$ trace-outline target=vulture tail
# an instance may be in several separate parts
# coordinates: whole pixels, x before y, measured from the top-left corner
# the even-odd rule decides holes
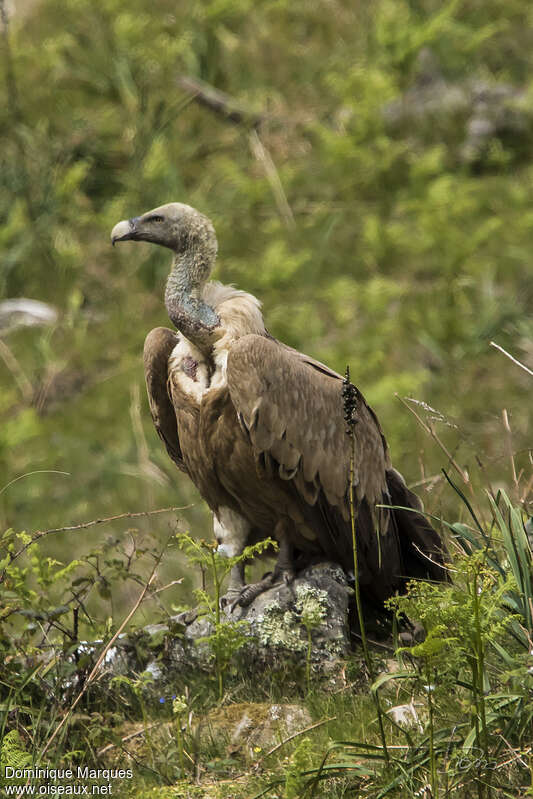
[[[449,575],[444,565],[447,558],[447,550],[439,535],[423,514],[422,504],[417,496],[409,490],[402,476],[394,469],[389,469],[386,474],[388,488],[390,496],[390,504],[395,507],[393,513],[397,528],[402,557],[404,576],[408,579],[413,578],[426,579],[438,581],[449,581]]]

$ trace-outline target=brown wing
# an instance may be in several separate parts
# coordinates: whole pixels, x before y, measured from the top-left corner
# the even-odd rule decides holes
[[[329,505],[338,507],[345,519],[348,515],[347,501],[350,467],[350,441],[346,433],[343,417],[342,378],[327,367],[269,338],[256,335],[246,335],[234,344],[228,356],[227,376],[230,395],[241,422],[247,431],[257,457],[270,457],[277,465],[280,477],[291,481],[307,503],[313,506],[322,491]],[[355,429],[355,455],[354,484],[357,501],[366,498],[370,508],[382,501],[387,489],[385,472],[389,464],[388,455],[380,429],[364,400],[360,396]]]
[[[179,438],[175,410],[170,398],[167,387],[168,373],[168,359],[179,339],[176,333],[166,328],[159,327],[154,329],[147,335],[144,346],[144,363],[145,377],[151,414],[157,432],[172,459],[181,470],[187,471],[183,459]]]

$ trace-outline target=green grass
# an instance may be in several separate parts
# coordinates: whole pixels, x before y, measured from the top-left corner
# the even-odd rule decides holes
[[[160,702],[143,676],[121,678],[102,694],[96,682],[49,750],[48,741],[76,694],[53,691],[71,670],[70,682],[86,679],[88,665],[82,657],[75,666],[64,655],[77,649],[66,633],[70,608],[46,608],[47,590],[39,594],[39,586],[77,584],[76,564],[66,571],[29,555],[41,543],[37,542],[7,568],[11,613],[3,613],[1,641],[5,658],[0,680],[4,697],[0,717],[5,743],[4,762],[10,763],[29,757],[35,763],[46,750],[46,764],[84,763],[99,769],[126,762],[134,769],[134,780],[116,787],[125,795],[149,793],[156,787],[160,796],[190,795],[224,797],[284,797],[306,796],[417,797],[428,784],[434,797],[514,797],[531,789],[530,746],[533,730],[533,661],[530,653],[531,549],[524,531],[524,513],[501,491],[498,496],[475,497],[468,502],[472,524],[450,524],[453,584],[412,583],[407,595],[391,602],[399,612],[424,623],[426,640],[394,651],[393,638],[369,652],[377,678],[372,689],[361,651],[337,665],[329,677],[309,679],[304,658],[299,669],[252,672],[239,670],[239,654],[229,655],[224,670],[224,693],[220,704],[220,682],[201,672],[182,673],[179,679],[180,706]],[[260,726],[263,710],[276,703],[306,706],[312,720],[298,735],[284,735],[282,729],[268,751],[232,741],[233,728],[245,707]],[[38,641],[46,630],[46,641],[55,642],[54,659],[30,666],[32,653],[39,657]],[[485,529],[476,519],[473,503],[492,520]],[[383,734],[372,695],[379,687]],[[115,555],[112,548],[101,554],[102,566]],[[112,630],[94,629],[91,634],[108,638]],[[40,596],[40,611],[28,612]],[[19,736],[14,747],[10,735],[16,730]]]
[[[431,47],[449,84],[508,83],[530,95],[533,45],[530,0],[395,1],[221,2],[43,0],[2,30],[0,102],[0,296],[41,298],[59,309],[55,326],[0,332],[0,560],[10,575],[0,587],[0,735],[7,740],[2,760],[40,756],[91,670],[78,641],[110,638],[134,605],[168,534],[189,529],[197,539],[210,536],[210,516],[192,485],[169,461],[152,427],[144,394],[141,360],[143,338],[152,326],[168,323],[162,300],[167,256],[147,246],[117,253],[109,245],[109,231],[117,221],[169,200],[187,201],[214,219],[221,251],[215,277],[255,293],[263,303],[267,327],[275,336],[340,370],[350,362],[353,379],[379,414],[396,464],[421,495],[432,519],[449,539],[454,585],[417,587],[398,605],[427,624],[428,640],[409,653],[371,649],[383,712],[384,734],[392,766],[387,769],[366,667],[357,653],[331,681],[316,682],[305,665],[246,675],[229,662],[222,686],[223,704],[300,702],[321,725],[284,744],[257,766],[219,741],[198,739],[191,723],[219,707],[221,681],[201,673],[179,677],[176,695],[188,694],[179,737],[169,703],[150,702],[140,674],[104,693],[95,680],[46,754],[50,764],[128,762],[131,756],[136,779],[120,788],[140,797],[349,796],[415,798],[429,785],[434,798],[532,795],[532,555],[523,523],[531,513],[530,376],[489,345],[492,339],[531,367],[533,272],[531,112],[525,102],[526,142],[496,136],[475,170],[460,160],[467,121],[463,113],[390,130],[382,109],[413,85],[419,51]],[[177,88],[178,73],[200,77],[267,119],[257,134],[273,162],[276,180],[250,145],[250,130],[208,113]],[[184,580],[143,601],[132,622],[139,628],[186,606],[202,580],[173,546],[158,569],[157,588]],[[413,703],[418,719],[411,728],[391,720],[390,708]],[[44,536],[11,563],[12,556],[36,531],[75,527]],[[131,520],[126,514],[177,506],[183,511]],[[82,523],[123,514],[123,518],[84,528]],[[419,425],[395,398],[396,393],[418,415]]]

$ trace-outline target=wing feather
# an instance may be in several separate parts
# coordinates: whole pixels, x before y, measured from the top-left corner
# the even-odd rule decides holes
[[[293,481],[297,490],[307,503],[313,505],[322,490],[329,504],[338,507],[346,519],[350,464],[350,444],[343,419],[342,377],[327,367],[269,337],[257,335],[247,335],[238,340],[230,351],[227,364],[228,389],[238,415],[249,434],[257,458],[268,456],[276,461],[280,478]],[[360,394],[355,431],[355,467],[354,481],[358,500],[365,498],[371,507],[382,500],[387,487],[385,473],[389,463],[388,452],[378,423]]]
[[[150,409],[156,431],[163,442],[170,457],[182,471],[187,472],[180,444],[175,410],[168,392],[168,360],[179,339],[178,335],[170,329],[159,327],[154,329],[147,335],[144,346],[144,370]]]

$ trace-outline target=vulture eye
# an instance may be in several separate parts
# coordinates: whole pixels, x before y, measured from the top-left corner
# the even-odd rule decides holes
[[[164,217],[160,215],[152,215],[145,221],[148,222],[152,222],[159,223],[164,222]]]

